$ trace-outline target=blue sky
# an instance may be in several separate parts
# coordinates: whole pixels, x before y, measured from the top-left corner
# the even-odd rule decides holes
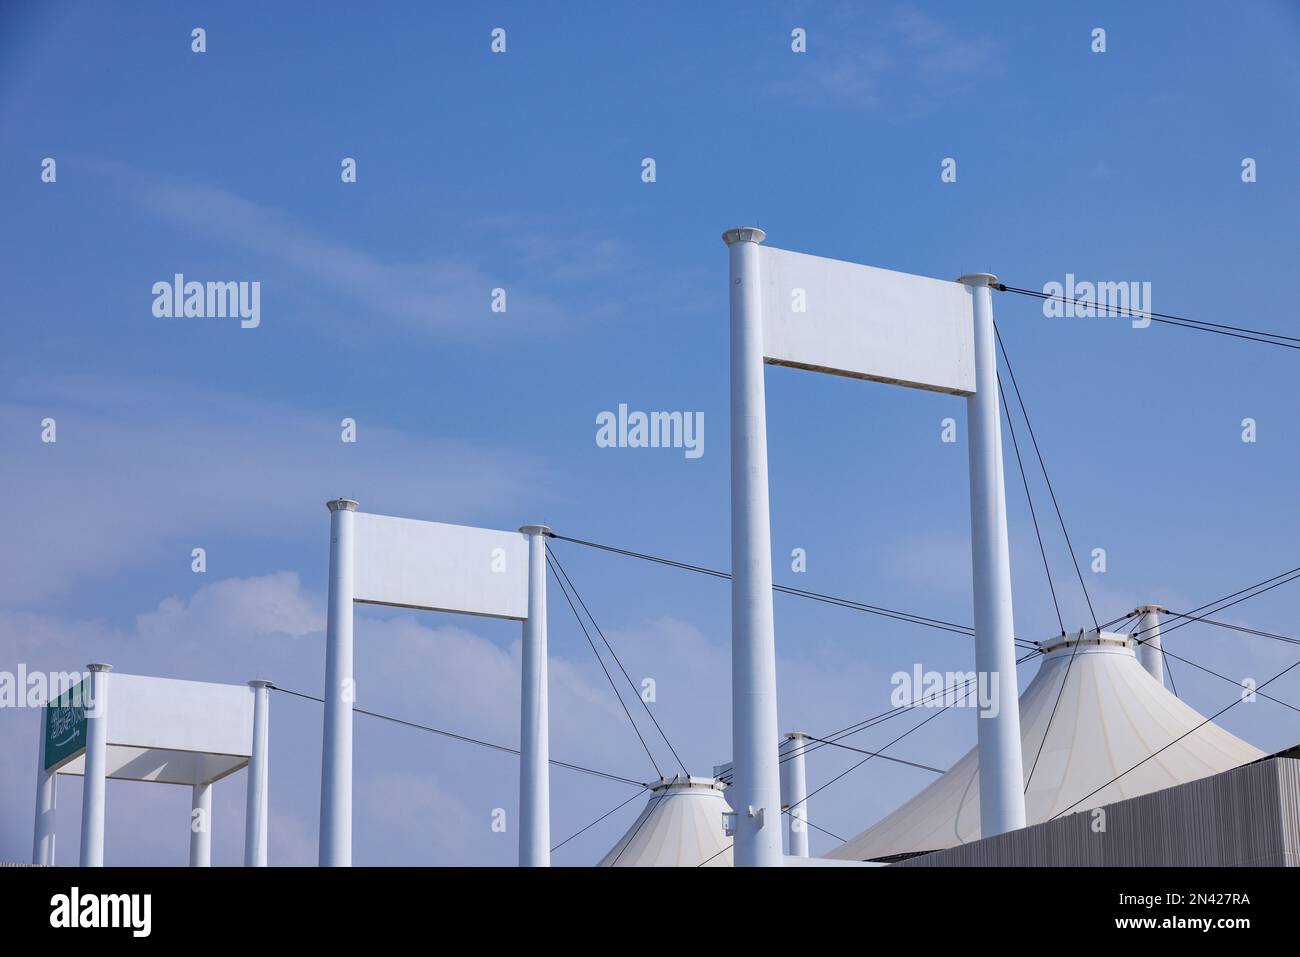
[[[11,511],[0,567],[0,666],[65,670],[102,659],[125,671],[229,682],[260,676],[319,695],[329,498],[347,494],[369,511],[505,528],[542,520],[562,533],[728,568],[726,227],[760,224],[771,245],[943,278],[982,269],[1024,288],[1066,278],[1150,281],[1156,311],[1300,335],[1293,317],[1300,17],[1291,3],[1205,4],[970,4],[448,5],[258,5],[48,4],[6,7],[0,32],[1,313],[0,422]],[[1047,319],[1036,301],[1001,294],[994,305],[1079,555],[1106,547],[1108,572],[1085,574],[1103,621],[1147,600],[1185,610],[1297,565],[1295,353],[1118,319]],[[768,369],[774,567],[785,583],[960,622],[971,620],[964,408],[961,399]],[[657,715],[694,771],[729,757],[726,585],[561,544],[555,548],[632,672],[658,679]],[[517,803],[512,760],[358,718],[358,863],[512,863],[515,837],[490,832],[490,809]],[[517,625],[369,610],[358,617],[361,705],[512,744],[517,736]],[[778,596],[782,726],[824,732],[885,709],[895,669],[972,667],[965,639]],[[554,756],[643,777],[648,766],[560,601],[552,601]],[[319,773],[319,706],[276,695],[273,703],[272,862],[314,862]],[[107,860],[110,864],[183,861],[188,796],[177,789],[111,784]],[[925,773],[874,761],[817,798],[812,819],[847,838],[921,787]],[[190,278],[261,281],[261,324],[153,317],[151,285],[179,271]],[[1,713],[0,859],[26,859],[30,837],[35,714]],[[596,447],[595,416],[618,407],[703,412],[706,454]],[[1017,634],[1037,639],[1057,630],[1017,473],[1008,462]],[[1285,648],[1198,626],[1178,630],[1169,647],[1209,667],[1261,680],[1290,663]],[[554,772],[557,841],[627,796],[626,788]],[[973,718],[953,713],[908,739],[899,756],[945,766],[974,742]],[[1296,712],[1262,703],[1230,712],[1224,725],[1268,751],[1300,739]],[[243,783],[218,786],[215,860],[240,859]],[[1251,627],[1294,632],[1291,585],[1224,614]],[[638,801],[557,853],[560,863],[594,862],[634,816]],[[1067,627],[1090,623],[1062,540],[1047,533]],[[1208,714],[1234,699],[1233,687],[1175,666],[1181,696]],[[76,856],[79,788],[61,785],[60,859]],[[825,748],[809,759],[814,787],[857,760]],[[868,748],[902,732],[893,722],[856,740]],[[945,416],[961,423],[957,445],[938,441]],[[339,442],[341,418],[358,420],[359,442]],[[489,53],[489,30],[507,29],[507,53]],[[43,417],[58,420],[57,444],[39,442]],[[1300,678],[1288,676],[1275,694],[1300,701]],[[358,182],[340,183],[341,158],[357,159]],[[1258,420],[1259,442],[1240,442],[1242,418]],[[194,546],[208,550],[207,574],[189,571]],[[1258,183],[1241,182],[1242,157],[1258,160]],[[792,28],[807,29],[808,53],[790,52]],[[788,571],[794,547],[808,550],[807,573]],[[508,312],[489,311],[492,288],[507,289]],[[41,183],[42,158],[58,160],[57,183]],[[1089,52],[1095,26],[1107,29],[1107,53]],[[190,52],[193,27],[206,28],[208,52]],[[943,158],[957,159],[957,183],[939,181]],[[656,159],[657,182],[641,182],[642,158]]]

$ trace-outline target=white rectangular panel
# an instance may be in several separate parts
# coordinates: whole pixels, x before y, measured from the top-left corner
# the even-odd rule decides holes
[[[760,245],[764,356],[769,363],[965,396],[975,392],[972,296],[963,284],[813,256]],[[801,297],[805,312],[794,311]]]
[[[354,515],[354,601],[522,620],[527,619],[528,538],[523,534],[363,513]]]
[[[107,745],[137,749],[158,749],[249,757],[251,753],[254,693],[248,685],[231,685],[141,676],[115,672],[108,675]]]

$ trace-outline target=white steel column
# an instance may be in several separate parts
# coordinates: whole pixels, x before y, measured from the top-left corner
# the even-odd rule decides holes
[[[979,679],[987,681],[996,712],[979,711],[977,723],[980,777],[981,834],[983,838],[1025,827],[1024,787],[1013,626],[1013,612],[1006,514],[995,337],[990,286],[998,281],[992,274],[977,273],[961,276],[973,299],[976,392],[968,397],[972,562],[976,672]]]
[[[211,867],[212,790],[212,783],[195,783],[192,787],[192,808],[190,821],[189,867]]]
[[[319,853],[320,866],[350,866],[352,854],[352,711],[355,694],[353,675],[353,607],[354,585],[353,536],[356,501],[340,499],[326,503],[331,515],[331,540],[327,610],[326,661]]]
[[[87,734],[84,767],[80,862],[81,867],[103,867],[104,850],[105,786],[106,780],[108,687],[111,664],[93,663],[88,665],[90,689],[90,700],[86,702]]]
[[[269,759],[269,689],[271,682],[262,679],[248,682],[254,693],[254,719],[251,755],[247,770],[247,786],[244,867],[267,867],[267,827]]]
[[[1142,613],[1137,634],[1139,642],[1138,651],[1138,658],[1144,669],[1164,686],[1164,657],[1162,647],[1160,624],[1160,615],[1165,609],[1155,605],[1145,605],[1136,610]]]
[[[805,750],[808,739],[803,732],[786,733],[784,754],[781,758],[781,787],[783,804],[788,810],[789,855],[805,858],[810,856],[809,847],[807,793],[805,761]]]
[[[732,581],[732,717],[734,778],[731,801],[736,812],[735,866],[780,866],[782,862],[779,770],[774,742],[778,740],[766,425],[759,256],[758,244],[766,237],[762,229],[748,227],[729,230],[722,235],[730,256],[730,342]]]
[[[57,772],[45,770],[45,746],[50,709],[42,708],[39,725],[40,735],[37,768],[37,777],[32,864],[53,866],[55,862],[56,817],[57,797]]]
[[[523,621],[522,654],[521,706],[519,865],[531,867],[550,866],[549,759],[546,562],[546,539],[550,529],[543,525],[525,525],[518,530],[528,536],[528,617]]]

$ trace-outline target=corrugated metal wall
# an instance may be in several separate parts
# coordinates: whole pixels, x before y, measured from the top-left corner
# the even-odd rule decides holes
[[[1085,811],[1007,834],[910,859],[894,866],[1300,866],[1300,760],[1275,757],[1182,785],[1104,807],[1104,820],[1093,811]]]

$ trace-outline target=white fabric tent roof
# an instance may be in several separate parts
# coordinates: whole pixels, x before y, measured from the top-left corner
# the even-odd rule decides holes
[[[678,776],[655,786],[645,808],[625,834],[601,860],[597,866],[638,867],[661,867],[732,866],[731,838],[725,835],[723,815],[731,810],[724,797],[721,784],[712,778]]]
[[[1082,811],[1212,775],[1263,757],[1265,753],[1210,722],[1188,734],[1206,719],[1167,690],[1137,662],[1134,641],[1121,634],[1094,631],[1048,644],[1038,672],[1020,696],[1022,754],[1026,778],[1037,760],[1025,798],[1027,823],[1042,823],[1062,813]],[[904,853],[938,850],[980,838],[978,751],[972,748],[952,768],[895,811],[827,855],[838,859],[871,860]],[[1128,771],[1158,750],[1157,756]],[[1050,738],[1043,744],[1050,722]]]

